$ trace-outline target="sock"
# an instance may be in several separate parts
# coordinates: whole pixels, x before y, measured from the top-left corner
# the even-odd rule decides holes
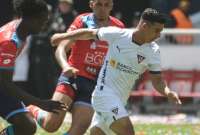
[[[36,119],[37,123],[41,126],[39,127],[43,127],[44,119],[46,118],[47,114],[47,112],[42,110],[38,110],[38,111]]]
[[[13,126],[8,126],[8,127],[1,131],[0,134],[1,135],[14,135],[14,133]]]
[[[27,108],[35,119],[41,128],[42,126],[43,128],[43,124],[45,117],[46,119],[47,112],[42,110],[38,107],[36,106],[31,105],[27,107]]]

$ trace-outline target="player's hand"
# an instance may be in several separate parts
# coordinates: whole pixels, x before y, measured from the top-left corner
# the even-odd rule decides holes
[[[40,100],[38,104],[37,105],[37,106],[46,111],[50,112],[57,113],[61,110],[63,111],[67,111],[68,107],[68,106],[65,105],[65,104],[58,101],[48,100]]]
[[[179,98],[177,93],[173,91],[170,91],[167,95],[168,99],[173,102],[180,105],[181,104],[182,104],[180,99]]]
[[[69,77],[73,77],[76,78],[77,74],[79,71],[79,70],[73,67],[68,67],[64,68],[62,72],[63,72],[65,76]]]

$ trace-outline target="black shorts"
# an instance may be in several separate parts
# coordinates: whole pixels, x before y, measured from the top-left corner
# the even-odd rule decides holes
[[[91,96],[94,89],[96,85],[96,80],[89,79],[81,76],[77,76],[77,78],[73,79],[75,78],[69,78],[65,76],[62,74],[61,74],[58,80],[56,91],[59,92],[66,94],[68,96],[73,97],[70,95],[73,95],[73,94],[70,94],[73,92],[68,92],[72,90],[67,89],[69,88],[61,87],[61,85],[66,84],[70,85],[73,90],[74,94],[74,99],[75,104],[76,102],[80,102],[88,104],[91,104]]]
[[[25,106],[22,101],[19,101],[19,100],[9,96],[5,94],[0,90],[0,116],[5,119],[7,120],[11,117],[17,114],[17,113],[28,112],[28,111],[25,107]]]

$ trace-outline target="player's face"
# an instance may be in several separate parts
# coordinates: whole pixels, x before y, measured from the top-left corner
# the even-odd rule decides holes
[[[164,24],[158,23],[151,23],[147,24],[147,25],[145,34],[146,36],[145,40],[146,38],[146,42],[151,42],[155,40],[160,37],[160,35],[164,27]]]
[[[90,2],[90,7],[93,11],[97,18],[98,19],[103,21],[107,19],[108,18],[113,7],[113,0],[94,0]]]
[[[32,20],[32,21],[31,25],[32,23],[31,28],[32,26],[31,30],[32,28],[32,33],[30,34],[36,34],[40,32],[44,27],[47,23],[48,19],[48,13],[46,12],[43,13],[42,12],[40,16],[39,14],[36,18],[35,16]]]

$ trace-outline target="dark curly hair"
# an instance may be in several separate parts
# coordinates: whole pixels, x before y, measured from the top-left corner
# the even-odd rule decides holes
[[[47,3],[43,0],[13,0],[13,6],[14,10],[16,13],[16,15],[23,18],[37,16],[41,14],[41,13],[48,12],[47,5]]]
[[[158,23],[162,23],[162,24],[166,23],[168,19],[167,15],[166,15],[162,13],[161,13],[155,9],[150,8],[146,8],[148,9],[145,9],[141,16],[142,19],[150,22],[153,23],[157,22]]]

